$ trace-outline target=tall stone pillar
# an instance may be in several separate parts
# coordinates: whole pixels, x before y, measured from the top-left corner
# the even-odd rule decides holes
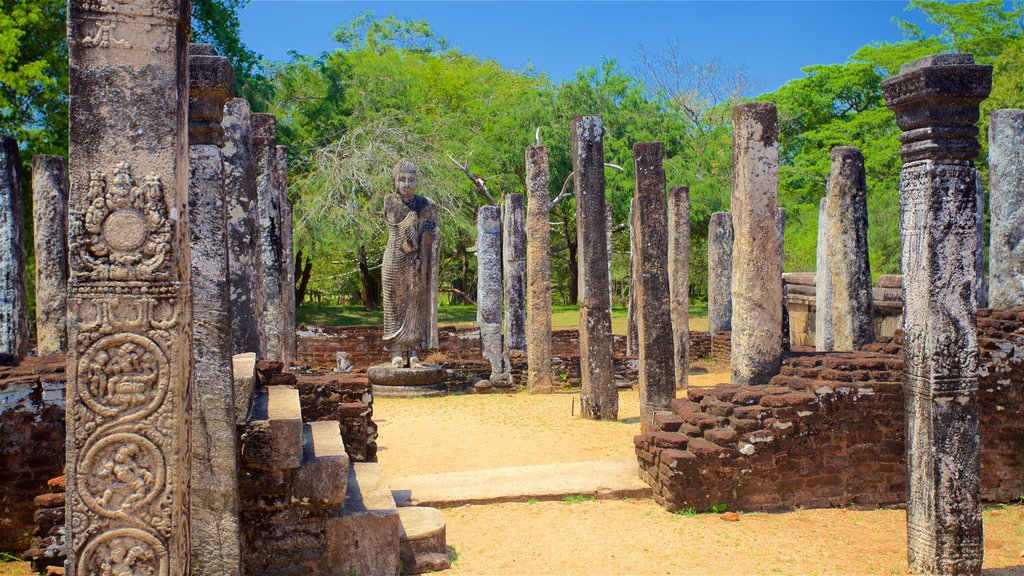
[[[502,226],[503,242],[502,240],[505,307],[505,346],[507,351],[523,352],[526,347],[526,241],[526,210],[525,197],[521,194],[511,194],[506,196],[502,216],[503,222]]]
[[[686,390],[688,383],[689,357],[689,270],[690,248],[690,209],[689,188],[685,186],[671,188],[668,197],[668,271],[674,351],[675,389]]]
[[[509,383],[509,364],[504,352],[502,329],[502,268],[501,217],[499,209],[494,206],[484,206],[479,209],[477,217],[477,259],[478,265],[477,298],[477,321],[480,332],[482,355],[489,361],[491,368],[491,384],[502,385]]]
[[[781,286],[781,328],[780,333],[782,351],[789,351],[791,338],[790,331],[790,322],[788,308],[788,287],[784,279],[782,279]],[[777,253],[781,271],[784,264],[784,244],[785,234],[786,212],[785,208],[779,208],[777,212],[777,220],[776,220],[778,240],[778,249]]]
[[[275,161],[273,167],[274,187],[279,196],[280,224],[280,242],[281,257],[280,278],[281,300],[281,359],[287,368],[294,361],[296,353],[296,312],[295,289],[295,264],[293,238],[292,204],[288,196],[288,176],[287,147],[278,145],[275,150]]]
[[[23,356],[28,352],[28,328],[24,234],[24,213],[20,179],[20,162],[17,142],[13,138],[0,134],[0,268],[3,272],[0,276],[0,354]]]
[[[734,135],[733,160],[732,220],[734,236],[732,266],[732,291],[733,313],[731,338],[732,348],[732,383],[741,385],[766,384],[780,370],[781,362],[782,306],[765,304],[782,301],[782,269],[777,202],[779,168],[776,106],[771,103],[749,103],[735,106],[733,116]]]
[[[978,238],[976,253],[975,273],[978,308],[989,308],[989,295],[988,278],[985,273],[984,240],[985,191],[981,171],[975,170],[977,204],[975,214],[976,234]]]
[[[231,298],[225,193],[225,171],[220,148],[225,142],[221,123],[224,103],[231,94],[234,84],[234,71],[226,58],[219,56],[208,44],[191,44],[189,61],[190,93],[189,120],[189,212],[193,337],[191,342],[194,365],[192,393],[191,555],[194,573],[203,576],[239,575],[241,571],[236,417],[232,361]]]
[[[34,231],[36,321],[37,351],[40,356],[67,352],[67,293],[68,270],[67,226],[68,186],[67,165],[65,159],[59,156],[40,155],[32,158],[33,217]]]
[[[976,123],[979,118],[979,104],[990,93],[992,68],[976,65],[970,54],[946,54],[929,56],[902,66],[899,74],[882,82],[887,106],[893,110],[902,132],[900,197],[904,304],[904,387],[906,411],[908,485],[907,524],[910,572],[925,574],[980,574],[983,555],[982,520],[980,501],[980,462],[977,328],[975,290],[976,196],[973,160],[979,151]]]
[[[614,288],[612,272],[612,266],[614,250],[613,223],[613,211],[611,205],[606,202],[605,207],[605,216],[606,224],[605,228],[606,234],[607,258],[608,291],[609,293],[609,311],[614,306]]]
[[[279,179],[274,177],[277,161],[276,138],[276,120],[272,114],[251,114],[253,157],[255,168],[259,235],[260,275],[263,297],[261,334],[262,332],[265,357],[272,360],[283,360],[282,353],[284,345],[282,330],[283,303],[281,286],[282,259],[280,195],[278,191]]]
[[[629,297],[627,305],[627,332],[626,336],[627,356],[637,357],[639,353],[637,318],[636,283],[636,270],[637,256],[635,252],[635,233],[636,225],[634,206],[634,198],[630,198],[629,213],[629,238],[630,248],[629,254],[630,258],[629,277]]]
[[[991,114],[989,134],[990,239],[989,262],[990,281],[989,290],[989,305],[993,308],[1006,308],[1024,304],[1024,243],[1018,240],[1024,236],[1024,110],[996,110]]]
[[[637,227],[635,231],[633,252],[636,256],[635,281],[637,308],[636,313],[639,338],[639,386],[642,431],[649,431],[654,425],[654,412],[669,410],[669,403],[675,396],[675,364],[667,360],[675,357],[668,269],[668,208],[665,190],[665,175],[663,167],[664,148],[661,142],[636,143],[633,148],[635,171],[635,191],[633,205]]]
[[[732,255],[734,238],[731,213],[726,212],[716,212],[711,215],[708,232],[708,301],[709,333],[713,335],[721,332],[732,331]]]
[[[187,45],[190,32],[190,2],[141,0],[130,4],[70,0],[68,7],[69,81],[69,264],[66,479],[67,493],[67,575],[76,576],[103,574],[189,574],[190,383],[192,370],[189,230],[187,212],[189,177],[187,123],[188,84]]]
[[[831,171],[828,183],[825,226],[827,237],[828,259],[832,282],[832,321],[834,337],[834,349],[844,351],[856,350],[875,341],[872,307],[872,287],[868,248],[868,236],[867,191],[863,155],[856,147],[836,147],[831,150]]]
[[[833,286],[832,281],[833,275],[829,260],[829,245],[830,241],[828,219],[828,195],[820,200],[817,236],[815,286],[815,349],[819,352],[830,351],[834,349],[835,338],[832,312],[833,308]]]
[[[572,126],[572,153],[574,168],[574,190],[576,206],[577,240],[579,248],[580,314],[581,416],[595,420],[616,420],[618,413],[618,394],[613,377],[610,288],[609,283],[604,169],[603,128],[600,116],[576,116]]]
[[[225,143],[222,152],[225,168],[225,199],[228,217],[229,272],[231,295],[232,347],[233,354],[254,352],[262,359],[264,352],[261,329],[262,324],[263,287],[260,275],[259,215],[257,207],[255,161],[253,146],[250,109],[247,101],[241,98],[232,98],[225,104],[222,123]]]
[[[528,198],[526,222],[527,302],[528,312],[526,316],[527,328],[528,388],[530,393],[549,393],[552,389],[551,357],[552,343],[551,323],[552,305],[550,267],[550,206],[548,148],[539,146],[532,146],[526,149],[526,185]]]

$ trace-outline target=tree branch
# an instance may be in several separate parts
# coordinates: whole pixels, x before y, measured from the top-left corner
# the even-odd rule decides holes
[[[473,151],[469,151],[464,164],[460,164],[451,154],[448,155],[449,159],[458,167],[462,170],[480,193],[494,206],[499,206],[489,191],[486,185],[487,179],[481,178],[473,174],[469,169],[469,164]]]
[[[549,210],[554,208],[560,202],[570,195],[567,190],[568,184],[572,179],[575,171],[570,172],[562,186],[560,193],[553,199],[551,201],[549,205]],[[613,168],[621,171],[625,171],[621,166],[609,163],[605,163],[604,166]]]
[[[474,306],[478,306],[474,299],[461,290],[453,287],[446,287],[444,288],[439,288],[439,292],[453,293],[459,296]]]

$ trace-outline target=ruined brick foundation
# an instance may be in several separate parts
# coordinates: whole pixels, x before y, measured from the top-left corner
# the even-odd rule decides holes
[[[798,353],[786,357],[781,373],[766,386],[744,387],[725,384],[710,388],[690,388],[687,398],[673,400],[672,410],[656,414],[657,431],[634,438],[641,478],[653,487],[656,502],[671,510],[690,509],[705,511],[717,504],[727,504],[730,510],[754,511],[782,510],[795,507],[874,506],[900,505],[906,500],[905,436],[902,361],[898,353],[901,336],[898,332],[892,341],[876,344],[858,352]],[[982,462],[982,498],[992,502],[1013,502],[1024,496],[1024,307],[1002,310],[978,310],[979,329]]]

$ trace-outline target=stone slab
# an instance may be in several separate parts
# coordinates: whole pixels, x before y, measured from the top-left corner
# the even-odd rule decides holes
[[[325,522],[325,534],[327,549],[323,564],[331,569],[324,574],[398,575],[400,566],[399,555],[399,542],[401,526],[396,506],[389,487],[379,463],[356,463],[350,467],[344,506],[341,517],[328,518]]]
[[[324,506],[339,505],[344,502],[350,466],[350,460],[345,450],[338,421],[319,421],[305,424],[303,428],[303,462],[300,468],[293,472],[292,481],[292,497],[315,506]]]
[[[636,460],[620,461],[592,461],[528,466],[393,478],[390,483],[398,506],[431,506],[441,508],[473,504],[483,504],[534,500],[557,501],[569,496],[583,495],[601,499],[614,499],[626,497],[649,497],[652,489],[638,478]]]
[[[444,570],[450,567],[450,559],[447,551],[445,522],[443,514],[438,509],[427,507],[402,507],[397,510],[401,522],[400,543],[400,557],[404,573],[415,574]]]
[[[438,397],[447,395],[447,387],[443,385],[405,386],[400,386],[378,385],[373,385],[373,396],[378,397],[411,398],[414,397]]]
[[[446,370],[439,366],[428,365],[418,368],[397,368],[389,364],[378,364],[368,368],[367,375],[372,384],[394,387],[434,386],[443,382],[446,376]]]
[[[256,393],[251,412],[250,418],[242,437],[242,457],[245,465],[262,470],[280,470],[297,468],[302,464],[303,444],[303,425],[301,417],[301,407],[297,389],[285,386],[269,386]]]

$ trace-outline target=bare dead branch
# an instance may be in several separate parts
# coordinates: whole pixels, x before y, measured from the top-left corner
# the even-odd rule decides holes
[[[464,165],[460,163],[449,153],[448,158],[458,167],[461,169],[473,184],[476,189],[494,206],[499,206],[489,191],[486,185],[487,179],[481,178],[473,174],[469,168],[470,161],[473,151],[471,150],[467,155]]]
[[[440,292],[454,293],[470,303],[472,306],[477,306],[476,301],[464,292],[456,288],[451,287],[438,288],[439,293]]]

